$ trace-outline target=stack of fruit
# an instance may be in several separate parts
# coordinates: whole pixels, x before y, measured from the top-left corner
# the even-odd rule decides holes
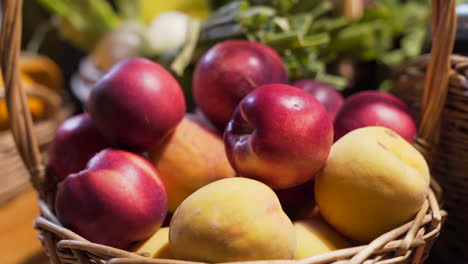
[[[93,87],[88,103],[89,112],[74,117],[66,121],[57,132],[48,158],[48,175],[59,180],[55,203],[55,213],[62,224],[90,241],[140,253],[147,252],[151,257],[213,262],[278,259],[301,259],[329,251],[366,243],[412,219],[421,207],[429,190],[429,173],[425,159],[410,143],[415,135],[416,128],[403,103],[390,95],[377,92],[363,92],[345,100],[332,87],[310,80],[300,80],[289,85],[284,64],[276,52],[261,43],[231,40],[215,45],[201,58],[194,73],[193,94],[199,108],[194,114],[186,114],[185,100],[179,84],[164,68],[146,59],[132,57],[117,64]]]

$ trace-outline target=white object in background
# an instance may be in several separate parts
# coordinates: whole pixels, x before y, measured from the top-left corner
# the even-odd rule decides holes
[[[468,3],[461,3],[463,4],[459,4],[456,8],[457,20],[457,37],[456,35],[457,40],[460,39],[464,39],[464,40],[468,39]]]
[[[149,44],[149,48],[152,53],[159,54],[175,51],[183,46],[187,39],[188,28],[189,24],[189,16],[181,12],[173,11],[165,12],[154,18],[148,26],[146,37]]]
[[[93,61],[99,69],[106,71],[112,67],[116,63],[124,59],[135,56],[142,56],[144,53],[146,48],[145,31],[145,26],[139,22],[135,21],[124,21],[113,31],[104,36],[98,43],[92,52],[91,57]]]

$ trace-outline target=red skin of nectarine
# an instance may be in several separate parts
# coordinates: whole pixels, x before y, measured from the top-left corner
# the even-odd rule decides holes
[[[133,153],[119,150],[107,149],[97,154],[88,164],[87,169],[75,174],[69,175],[59,187],[56,197],[55,207],[57,216],[61,224],[92,242],[106,245],[126,250],[132,243],[146,239],[159,229],[163,222],[167,212],[167,197],[165,188],[156,170],[143,158]]]
[[[333,138],[332,122],[326,110],[313,96],[298,88],[281,84],[272,84],[257,88],[246,96],[236,109],[231,120],[225,130],[225,141],[226,153],[233,168],[242,176],[256,179],[265,183],[275,189],[291,188],[311,180],[324,165],[329,153]]]
[[[331,119],[334,120],[337,114],[344,103],[344,99],[342,95],[334,88],[330,85],[313,80],[309,79],[305,79],[301,80],[298,80],[292,83],[293,86],[300,88],[314,96],[319,102],[323,104],[327,111],[330,115]]]
[[[199,61],[194,72],[193,87],[193,95],[196,103],[213,124],[223,131],[231,116],[238,104],[249,92],[262,85],[273,83],[288,83],[286,68],[279,55],[271,48],[261,43],[242,40],[230,40],[219,43],[206,52]]]
[[[122,61],[113,66],[110,71],[103,76],[92,89],[88,103],[89,111],[94,123],[103,136],[115,146],[140,152],[145,151],[160,144],[182,119],[186,110],[185,99],[181,87],[171,74],[161,66],[149,60],[141,58],[131,58]]]
[[[88,113],[78,115],[74,116],[64,121],[64,122],[57,130],[51,145],[48,151],[47,168],[47,173],[49,176],[53,176],[58,180],[62,180],[70,174],[78,172],[85,169],[87,162],[98,152],[110,146],[104,138],[98,131],[93,124]]]
[[[406,104],[398,98],[390,94],[377,91],[364,91],[355,94],[347,98],[336,118],[334,124],[335,141],[354,129],[369,126],[382,126],[390,129],[397,133],[409,142],[413,142],[417,132],[416,124],[410,115]]]

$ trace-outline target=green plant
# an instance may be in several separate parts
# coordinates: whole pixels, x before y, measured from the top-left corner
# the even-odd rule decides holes
[[[317,79],[331,84],[339,89],[347,86],[346,80],[342,77],[327,73],[326,66],[335,61],[343,58],[347,58],[357,62],[364,62],[375,61],[386,70],[401,64],[421,54],[425,40],[430,10],[426,0],[417,0],[402,2],[398,0],[384,0],[374,1],[365,11],[362,17],[356,20],[334,16],[333,7],[330,1],[312,0],[274,0],[265,2],[269,5],[255,5],[248,1],[234,1],[217,10],[214,14],[205,24],[202,31],[201,40],[202,45],[230,38],[244,38],[262,42],[271,46],[281,54],[287,65],[290,77],[294,79],[307,77]]]

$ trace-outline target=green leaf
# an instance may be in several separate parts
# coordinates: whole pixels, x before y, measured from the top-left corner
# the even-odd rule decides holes
[[[119,18],[114,11],[110,3],[104,0],[85,0],[88,9],[93,19],[92,23],[99,23],[93,26],[102,26],[105,30],[109,30],[115,28],[119,22]],[[84,1],[79,1],[82,3]]]
[[[295,32],[285,32],[281,33],[266,33],[263,37],[263,42],[273,47],[280,49],[285,49],[298,42],[298,34]]]
[[[61,23],[58,24],[58,29],[62,35],[76,46],[86,51],[90,51],[102,36],[113,29],[119,24],[120,20],[118,16],[113,10],[110,4],[104,0],[69,0],[65,1],[47,0],[38,0],[39,3],[51,12],[55,14],[61,19]]]
[[[299,14],[297,15],[292,15],[287,17],[287,21],[288,20],[292,30],[295,31],[301,32],[301,34],[306,34],[308,31],[311,25],[313,20],[311,16],[307,14]]]
[[[343,28],[352,24],[349,19],[345,18],[321,18],[321,19],[314,22],[311,26],[309,30],[309,32],[332,32]]]
[[[316,77],[316,78],[318,81],[329,84],[330,85],[336,89],[340,91],[344,90],[347,87],[348,83],[347,79],[343,77],[334,75],[326,74],[321,74]]]
[[[303,47],[309,47],[327,44],[328,43],[330,42],[330,38],[328,34],[326,33],[318,33],[320,34],[310,35],[305,37],[301,40],[299,42],[300,46]]]
[[[319,1],[316,6],[313,7],[309,12],[311,16],[315,19],[324,15],[328,12],[332,10],[333,7],[331,2],[329,1]],[[302,12],[304,12],[304,10],[309,10],[306,8],[301,8]],[[309,0],[303,0],[306,1],[311,1]]]
[[[400,65],[405,61],[405,55],[404,51],[400,49],[401,50],[394,50],[382,55],[379,60],[386,65],[393,67]]]
[[[411,32],[403,38],[401,42],[402,44],[402,49],[409,58],[413,58],[421,54],[422,49],[425,37],[426,37],[426,30],[423,28],[416,28],[415,30]]]
[[[392,84],[391,80],[386,80],[384,81],[379,85],[378,90],[382,92],[386,92],[384,93],[390,92],[390,91],[392,88]]]
[[[194,55],[195,50],[198,40],[201,27],[200,21],[196,19],[191,19],[189,22],[188,34],[188,38],[186,43],[177,57],[173,61],[170,67],[177,75],[182,76],[185,70],[188,66],[192,60]]]

